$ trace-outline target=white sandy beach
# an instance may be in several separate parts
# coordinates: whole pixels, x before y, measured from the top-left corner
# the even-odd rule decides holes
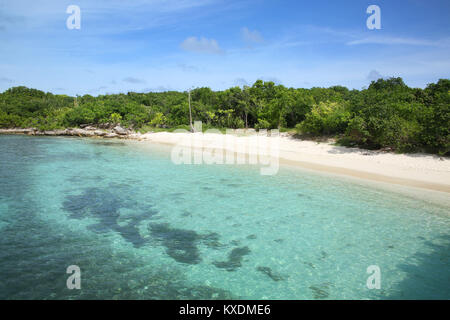
[[[278,138],[268,137],[258,137],[263,139],[267,139],[267,143],[275,143],[274,139],[278,139],[279,156],[280,162],[298,166],[309,169],[355,177],[365,179],[433,190],[450,193],[450,160],[435,155],[421,154],[398,154],[387,152],[374,151],[336,146],[331,143],[299,140],[285,135]],[[160,132],[134,136],[138,139],[149,142],[175,145],[183,141],[189,141],[194,135],[189,133],[178,133]],[[201,134],[197,133],[195,139],[196,147],[213,144],[218,144],[213,147],[220,146],[223,136],[218,134]],[[249,137],[234,137],[236,143],[244,143],[248,142]],[[247,149],[245,153],[252,153]],[[223,149],[229,149],[225,145]]]

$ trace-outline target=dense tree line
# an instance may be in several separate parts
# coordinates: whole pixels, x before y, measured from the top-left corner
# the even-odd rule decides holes
[[[448,154],[450,150],[450,80],[443,79],[422,89],[408,87],[401,78],[375,80],[365,90],[350,90],[340,85],[328,88],[294,89],[259,80],[252,86],[234,87],[224,91],[213,91],[208,88],[197,88],[191,92],[193,118],[201,121],[209,128],[254,128],[259,129],[296,128],[297,134],[315,136],[331,135],[337,136],[341,144],[375,148],[388,147],[401,152],[420,151]],[[75,127],[84,124],[119,124],[136,129],[187,127],[189,122],[188,92],[137,93],[100,95],[96,97],[89,95],[73,97],[48,93],[24,87],[13,87],[0,94],[0,127],[34,127],[46,130],[67,127]]]

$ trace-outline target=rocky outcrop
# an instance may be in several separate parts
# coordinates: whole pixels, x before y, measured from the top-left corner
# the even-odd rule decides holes
[[[107,135],[107,132],[100,130],[95,130],[94,133],[96,136],[102,137]]]
[[[113,130],[116,134],[121,135],[127,135],[129,132],[125,129],[123,128],[119,125],[118,125],[114,127]]]
[[[116,138],[120,136],[115,133],[108,133],[103,137],[108,138]]]
[[[36,129],[29,128],[25,129],[21,128],[14,128],[12,129],[0,129],[0,133],[3,134],[30,134],[34,132],[35,130]]]
[[[43,131],[35,128],[20,128],[0,129],[0,134],[21,134],[41,136],[67,136],[90,137],[114,138],[131,139],[135,139],[140,136],[140,134],[130,130],[124,128],[118,125],[111,129],[102,129],[92,126],[88,125],[84,125],[83,128],[74,128],[51,130],[47,130]]]

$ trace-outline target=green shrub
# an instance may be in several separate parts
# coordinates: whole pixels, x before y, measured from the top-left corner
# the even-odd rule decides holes
[[[271,125],[267,120],[263,119],[258,119],[258,123],[255,125],[255,129],[257,130],[264,129],[270,129],[271,127]]]
[[[347,127],[351,117],[351,113],[347,109],[347,107],[343,104],[335,102],[321,102],[318,104],[314,105],[310,113],[307,114],[305,119],[301,124],[296,126],[298,132],[315,135],[343,133]]]
[[[120,123],[122,120],[122,116],[120,114],[116,113],[112,113],[110,116],[109,120],[110,122],[111,123],[115,125]]]
[[[164,125],[167,123],[167,119],[164,115],[163,113],[159,112],[157,113],[156,113],[152,120],[151,119],[150,125],[157,127],[159,127]]]
[[[64,120],[67,125],[71,126],[78,126],[82,124],[89,124],[94,123],[95,117],[95,113],[88,107],[87,107],[82,106],[75,108],[68,112],[66,115]]]

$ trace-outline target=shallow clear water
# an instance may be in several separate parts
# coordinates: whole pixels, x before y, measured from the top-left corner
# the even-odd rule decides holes
[[[0,299],[217,299],[232,298],[255,299],[450,299],[450,230],[449,207],[331,176],[284,167],[276,176],[260,176],[258,167],[236,166],[176,166],[171,163],[168,147],[89,139],[12,136],[0,136]],[[69,290],[66,286],[66,269],[70,264],[81,267],[81,290]],[[381,269],[381,290],[368,290],[366,268],[375,264]]]

